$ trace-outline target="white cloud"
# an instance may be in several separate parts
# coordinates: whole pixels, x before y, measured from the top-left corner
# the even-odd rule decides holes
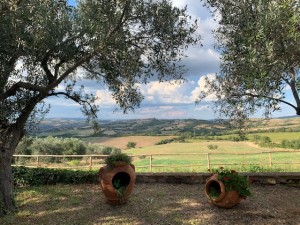
[[[142,108],[139,110],[139,114],[142,114],[144,118],[158,117],[161,118],[165,119],[174,118],[183,118],[186,114],[185,110],[179,109],[174,106],[160,106],[156,107],[146,107]]]
[[[146,85],[139,85],[141,92],[145,97],[145,101],[149,103],[158,104],[184,104],[191,103],[192,101],[189,91],[190,87],[193,83],[193,82],[186,81],[188,82],[174,82],[176,81],[168,82],[163,82],[153,81]]]
[[[201,106],[195,107],[195,110],[198,111],[212,111],[212,109],[210,105],[203,105]]]
[[[207,80],[212,81],[216,79],[216,74],[208,74],[205,76],[201,76],[199,80],[198,81],[198,86],[192,91],[192,95],[194,100],[198,99],[199,95],[200,95],[201,91],[205,91],[204,92],[208,90],[208,87],[206,85],[206,79],[209,79]],[[214,94],[210,94],[204,99],[202,100],[207,101],[214,101],[216,100],[216,96]]]
[[[102,106],[114,106],[116,105],[116,101],[112,98],[111,93],[107,90],[103,89],[101,90],[97,90],[96,93],[96,97],[99,99],[95,102],[98,104]]]
[[[62,84],[60,84],[54,89],[57,91],[65,91],[65,85],[61,83]]]
[[[174,81],[166,82],[153,81],[147,84],[136,84],[136,87],[140,89],[141,92],[144,97],[143,104],[146,105],[156,105],[162,107],[171,107],[174,105],[183,105],[194,104],[198,98],[201,91],[209,90],[205,87],[205,80],[206,78],[211,81],[216,78],[216,74],[208,74],[205,76],[201,76],[197,83],[192,80],[188,80],[185,82]],[[116,106],[116,102],[112,97],[110,91],[103,89],[96,91],[96,95],[99,99],[96,103],[103,106]],[[213,95],[209,95],[204,101],[213,101],[217,98]],[[166,109],[168,108],[159,108],[159,110]],[[153,108],[150,109],[153,110]]]

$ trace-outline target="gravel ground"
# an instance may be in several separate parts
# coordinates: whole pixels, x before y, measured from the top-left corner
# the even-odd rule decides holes
[[[25,225],[40,224],[63,225],[117,225],[121,224],[144,225],[175,225],[202,224],[217,225],[241,225],[245,224],[256,225],[280,225],[284,224],[295,225],[300,225],[300,187],[290,187],[282,185],[262,185],[254,184],[251,188],[253,195],[242,202],[234,208],[230,209],[222,209],[208,203],[204,193],[205,185],[165,184],[137,184],[131,197],[127,204],[120,206],[111,206],[105,203],[105,200],[99,185],[67,185],[45,186],[34,188],[26,188],[18,190],[16,199],[19,206],[19,213],[0,219],[0,225]]]

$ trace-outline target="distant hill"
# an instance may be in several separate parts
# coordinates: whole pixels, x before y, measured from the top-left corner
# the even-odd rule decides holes
[[[99,120],[101,132],[95,135],[91,125],[92,124],[88,124],[85,119],[77,118],[53,118],[51,119],[44,119],[39,125],[37,130],[31,132],[32,135],[41,136],[74,137],[106,136],[117,136],[140,135],[179,135],[184,133],[192,135],[194,134],[203,136],[208,135],[219,135],[232,133],[232,131],[226,123],[222,123],[212,120],[182,119],[168,119],[170,120],[153,118],[145,119],[121,120]],[[300,131],[300,118],[291,117],[293,118],[280,118],[268,120],[254,119],[251,122],[249,132],[265,132],[270,131],[274,132],[279,131]]]
[[[227,129],[226,127],[215,123],[215,121],[188,119],[178,119],[162,120],[154,118],[150,118],[148,119],[118,120],[100,120],[99,122],[101,130],[99,136],[115,136],[138,135],[174,135],[185,132],[201,134],[205,135],[205,134]],[[51,119],[44,119],[39,125],[37,130],[30,133],[39,136],[76,136],[80,137],[85,136],[94,136],[91,124],[88,124],[85,119],[80,119],[76,118],[72,119],[58,118],[53,118]]]

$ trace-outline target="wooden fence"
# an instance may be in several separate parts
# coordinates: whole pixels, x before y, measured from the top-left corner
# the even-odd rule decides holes
[[[284,165],[292,166],[295,173],[300,171],[300,150],[296,150],[292,151],[270,151],[251,153],[203,153],[157,154],[149,154],[131,155],[134,163],[138,172],[148,172],[152,173],[159,169],[165,172],[163,168],[168,168],[168,173],[175,169],[178,173],[184,168],[202,168],[202,171],[222,166],[226,167],[233,166],[235,167],[240,166],[258,166],[270,168],[270,169]],[[14,155],[12,166],[19,166],[33,167],[46,168],[58,168],[81,169],[89,169],[87,170],[98,169],[104,165],[104,160],[108,155]],[[190,163],[182,164],[168,163],[176,156],[179,163],[183,158],[191,158]],[[274,160],[274,154],[280,154],[280,160]],[[164,158],[163,162],[167,162],[167,164],[159,164],[155,161],[161,161]],[[195,163],[196,159],[198,159],[200,163]],[[245,160],[243,159],[247,157],[251,159]]]

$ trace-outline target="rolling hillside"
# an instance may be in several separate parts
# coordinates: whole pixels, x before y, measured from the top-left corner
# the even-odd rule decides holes
[[[183,134],[200,136],[221,135],[233,133],[234,131],[229,128],[226,124],[215,121],[190,119],[174,120],[175,119],[167,120],[161,120],[153,118],[148,119],[126,120],[99,120],[101,131],[95,135],[91,125],[87,123],[85,119],[80,119],[76,118],[72,119],[54,118],[52,119],[44,119],[39,125],[37,130],[31,132],[32,135],[41,136],[74,137],[116,137],[138,135],[149,135],[153,136],[170,135],[179,135]],[[250,126],[249,133],[280,132],[300,132],[300,118],[279,118],[270,120],[254,119],[252,120]]]

